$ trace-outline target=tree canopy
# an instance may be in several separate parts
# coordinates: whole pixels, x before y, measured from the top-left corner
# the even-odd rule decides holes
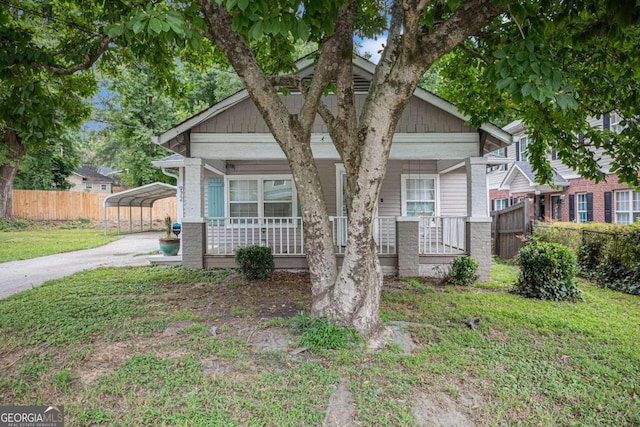
[[[0,5],[0,79],[0,101],[10,107],[0,112],[5,146],[0,169],[3,204],[0,216],[6,215],[7,184],[27,149],[66,123],[73,124],[87,114],[85,105],[75,100],[95,93],[94,66],[109,74],[124,62],[153,64],[155,82],[175,92],[181,84],[174,71],[178,62],[189,62],[205,68],[219,62],[232,66],[287,158],[298,191],[305,228],[305,250],[312,279],[314,316],[329,316],[339,323],[351,324],[372,343],[383,340],[387,332],[378,315],[382,273],[372,233],[375,207],[398,120],[425,73],[443,58],[443,94],[470,115],[472,125],[516,115],[528,126],[533,142],[528,153],[540,179],[552,177],[545,155],[553,148],[562,160],[589,178],[603,179],[593,148],[603,148],[613,159],[613,170],[630,183],[637,184],[640,150],[638,143],[638,23],[640,8],[636,0],[395,0],[381,3],[377,0],[203,0],[188,2],[65,0],[1,0]],[[323,118],[346,170],[347,242],[342,264],[338,267],[322,186],[310,146],[311,129],[318,114]],[[352,71],[354,37],[387,37],[364,104],[356,111]],[[296,44],[309,41],[318,44],[313,78],[303,82],[293,74]],[[588,127],[586,117],[615,111],[622,115],[627,128],[620,134]],[[294,88],[305,98],[299,111],[290,112],[278,94]],[[329,92],[335,93],[338,108],[335,114],[324,105],[323,98]]]

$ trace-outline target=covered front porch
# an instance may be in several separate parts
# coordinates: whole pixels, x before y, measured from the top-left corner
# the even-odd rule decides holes
[[[270,246],[275,259],[277,268],[298,268],[303,269],[307,267],[304,246],[304,226],[301,217],[272,218],[258,217],[244,218],[222,217],[206,217],[206,244],[205,263],[207,267],[234,267],[234,251],[241,247],[252,245]],[[381,263],[386,274],[398,274],[398,243],[414,237],[406,234],[418,235],[417,245],[413,248],[419,257],[423,257],[423,264],[433,263],[439,260],[436,264],[448,264],[453,257],[467,254],[466,241],[466,217],[444,217],[427,216],[423,217],[376,217],[374,221],[374,237]],[[344,252],[347,239],[347,217],[330,217],[334,247],[339,259]],[[426,267],[422,267],[422,274],[418,270],[415,275],[424,275]]]

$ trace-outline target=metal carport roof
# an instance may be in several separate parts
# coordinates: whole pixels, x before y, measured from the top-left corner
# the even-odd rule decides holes
[[[146,207],[151,208],[155,201],[166,198],[176,196],[176,186],[157,182],[121,192],[112,194],[106,197],[103,202],[104,210],[104,229],[106,235],[107,229],[107,207],[118,207],[118,218],[117,225],[119,235],[120,231],[120,207],[129,207],[131,213],[131,208],[136,207]],[[143,227],[142,220],[142,208],[140,211],[140,226],[142,231]],[[130,232],[132,232],[132,220],[130,215]]]

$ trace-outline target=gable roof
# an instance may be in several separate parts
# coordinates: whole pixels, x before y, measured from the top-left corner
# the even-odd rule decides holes
[[[112,183],[113,179],[107,176],[101,174],[88,168],[83,167],[76,169],[73,173],[81,177],[86,181],[93,182],[105,182]]]
[[[211,118],[250,98],[247,89],[242,89],[203,111],[194,115],[154,138],[154,142],[180,154],[186,154],[186,146],[188,142],[184,140],[184,133]],[[365,91],[369,89],[369,84],[373,77],[376,65],[362,57],[356,56],[353,61],[354,84],[357,90]],[[430,92],[418,87],[414,92],[415,97],[448,113],[464,122],[468,121],[470,117],[463,114],[451,103]],[[488,134],[487,142],[492,148],[486,147],[484,151],[488,152],[511,144],[513,140],[512,135],[508,132],[495,125],[489,123],[483,125],[478,129]],[[314,60],[306,56],[297,62],[298,70],[296,74],[301,78],[310,78],[313,74]]]
[[[531,187],[550,188],[550,186],[545,184],[540,184],[536,182],[537,176],[530,163],[522,161],[515,161],[511,166],[504,177],[498,188],[503,188],[510,185],[517,176],[521,175],[527,179]],[[553,177],[551,185],[556,186],[565,187],[570,185],[569,181],[568,181],[554,170],[553,173]]]

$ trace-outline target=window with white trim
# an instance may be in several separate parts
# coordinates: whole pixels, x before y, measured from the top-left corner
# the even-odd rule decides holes
[[[438,184],[438,179],[437,175],[414,174],[401,174],[401,180],[402,216],[438,216],[438,196],[437,192]]]
[[[102,192],[103,191],[106,191],[107,189],[107,184],[101,184],[100,188]]]
[[[92,183],[90,182],[85,182],[85,189],[90,190],[92,189]]]
[[[636,221],[640,218],[640,193],[633,190],[619,190],[614,192],[615,196],[615,222],[619,224],[630,224]]]
[[[294,213],[295,199],[292,179],[279,177],[235,177],[228,177],[228,216],[233,217],[292,217]]]
[[[620,123],[624,120],[623,119],[617,112],[613,112],[611,115],[611,129],[612,131],[617,133],[621,133],[626,126],[624,126]]]
[[[528,146],[530,141],[529,140],[528,136],[521,136],[518,142],[518,157],[517,157],[519,161],[524,161],[524,162],[528,161]]]
[[[577,202],[576,200],[577,208],[576,210],[577,214],[576,219],[578,223],[587,223],[587,193],[579,193],[575,196],[577,196]]]
[[[497,211],[504,209],[508,207],[508,198],[503,198],[501,199],[494,199],[494,210]]]

